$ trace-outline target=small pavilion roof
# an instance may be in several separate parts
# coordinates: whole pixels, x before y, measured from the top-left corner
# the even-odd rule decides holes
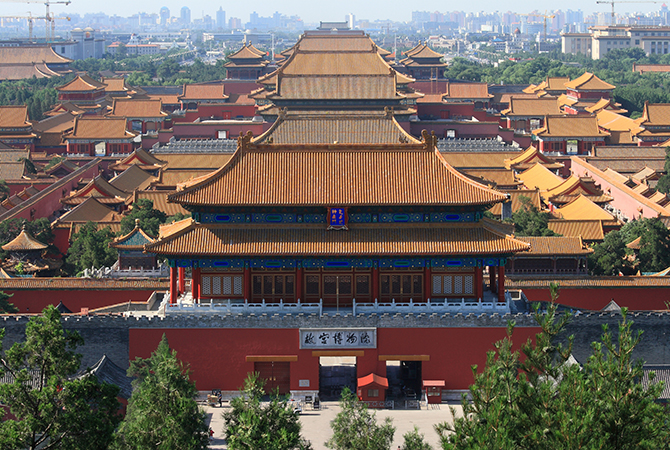
[[[27,232],[24,225],[22,230],[17,237],[8,243],[2,246],[2,249],[6,251],[32,251],[43,250],[47,248],[48,246],[31,236],[29,232]]]
[[[87,75],[79,75],[72,80],[64,85],[58,86],[54,89],[61,92],[78,92],[93,91],[104,90],[105,86],[106,85],[94,79]]]
[[[641,236],[626,244],[626,247],[630,249],[637,250],[641,249]]]
[[[86,115],[76,117],[74,127],[72,131],[64,135],[64,139],[121,139],[128,140],[137,136],[137,133],[126,130],[126,119],[122,117],[103,117]]]
[[[594,220],[615,221],[616,219],[609,213],[583,195],[579,195],[571,202],[556,210],[557,214],[564,219],[569,220],[577,220],[581,219],[588,220]]]
[[[548,115],[558,115],[561,113],[557,99],[552,97],[544,98],[520,98],[510,97],[510,107],[500,113],[509,117],[519,116],[526,117],[542,117]]]
[[[586,255],[594,252],[594,250],[584,245],[581,237],[577,236],[560,236],[540,237],[520,236],[516,239],[530,244],[530,249],[527,253],[523,253],[521,257],[534,256],[565,256]]]
[[[108,383],[120,387],[119,396],[122,398],[128,400],[132,394],[132,378],[127,376],[127,371],[118,366],[108,358],[106,354],[101,357],[102,358],[91,367],[89,372],[83,372],[78,377],[80,378],[91,375],[95,376],[100,383]]]
[[[160,118],[164,118],[169,115],[162,111],[162,104],[161,100],[144,99],[114,98],[111,112],[107,115],[113,117],[136,118],[151,118],[155,119]]]
[[[438,58],[442,58],[444,55],[434,51],[428,45],[424,43],[420,43],[420,44],[416,46],[404,54],[409,58],[413,59],[432,58],[430,59]]]
[[[581,91],[609,91],[613,90],[617,87],[602,80],[592,73],[586,72],[583,75],[569,82],[565,83],[565,87],[569,89]]]
[[[600,241],[604,240],[603,220],[576,220],[552,219],[548,221],[548,228],[557,234],[564,236],[579,236],[585,241]]]
[[[267,54],[260,50],[255,47],[250,43],[244,43],[244,45],[238,50],[231,54],[226,57],[230,60],[241,59],[253,59],[260,60]]]
[[[539,137],[574,137],[578,138],[591,137],[604,137],[609,136],[609,133],[600,130],[598,126],[597,117],[594,115],[569,115],[565,116],[559,115],[546,116],[545,126],[532,132]]]
[[[139,219],[136,220],[134,229],[125,235],[114,239],[110,244],[110,247],[125,250],[143,250],[145,245],[153,243],[156,239],[148,235],[140,228]]]
[[[384,377],[378,375],[374,373],[369,373],[371,374],[361,377],[359,377],[357,381],[357,387],[361,388],[372,384],[376,384],[388,388],[388,379]]]
[[[208,176],[182,186],[179,191],[169,197],[170,201],[186,205],[229,206],[237,205],[254,206],[288,205],[317,206],[352,205],[489,205],[506,200],[506,195],[474,182],[451,167],[434,147],[434,138],[424,131],[424,144],[366,145],[258,145],[250,143],[251,133],[239,140],[239,147],[228,163]],[[294,176],[287,177],[288,168]]]
[[[296,144],[330,144],[334,143],[349,144],[392,144],[401,142],[414,143],[420,142],[401,127],[395,119],[391,110],[384,112],[327,111],[314,113],[300,112],[302,113],[281,112],[278,118],[268,130],[253,140],[254,143]]]
[[[539,189],[542,191],[546,191],[554,188],[565,182],[562,178],[556,175],[540,163],[536,163],[535,165],[525,171],[518,174],[518,177],[528,189]]]
[[[0,106],[0,128],[22,128],[29,127],[32,125],[29,121],[27,105],[6,105],[4,106]]]

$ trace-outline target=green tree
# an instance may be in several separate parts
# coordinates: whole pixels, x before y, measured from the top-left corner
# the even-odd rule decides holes
[[[640,340],[640,333],[633,333],[624,308],[616,340],[605,326],[601,341],[593,344],[593,353],[583,368],[570,362],[572,337],[568,338],[567,345],[554,344],[569,319],[568,315],[557,315],[555,303],[551,303],[543,315],[536,310],[535,317],[541,329],[534,342],[530,340],[522,346],[523,359],[512,347],[512,324],[509,325],[508,337],[495,344],[495,350],[488,353],[486,365],[481,374],[473,367],[475,382],[470,388],[472,402],[463,398],[463,416],[456,419],[453,426],[443,422],[436,426],[443,449],[514,449],[518,448],[539,449],[645,449],[667,448],[669,432],[664,409],[656,400],[664,388],[660,382],[645,388],[641,385],[643,361],[631,359],[633,350]]]
[[[98,230],[97,224],[93,222],[86,222],[73,237],[73,241],[68,250],[66,261],[70,266],[74,268],[75,273],[92,267],[98,268],[112,266],[116,261],[118,257],[116,250],[108,246],[113,239],[114,235],[109,227]]]
[[[608,233],[604,238],[603,242],[597,244],[593,247],[594,252],[588,256],[589,269],[592,275],[616,275],[625,270],[625,262],[624,258],[626,254],[626,244],[620,231],[616,230]]]
[[[423,434],[421,434],[415,425],[413,430],[408,432],[403,435],[404,443],[400,450],[432,450],[432,447],[426,442],[425,442]]]
[[[377,423],[375,414],[370,412],[365,404],[358,399],[350,390],[344,388],[340,402],[341,410],[330,424],[334,435],[324,444],[329,448],[336,450],[388,450],[392,443],[395,430],[391,419],[387,417],[381,425]]]
[[[131,362],[128,375],[137,378],[133,383],[133,393],[129,401],[126,415],[117,432],[117,447],[121,449],[207,449],[209,439],[205,413],[199,407],[195,399],[197,392],[195,385],[189,378],[188,370],[177,357],[176,351],[170,349],[164,334],[157,348],[148,359],[137,358]]]
[[[19,311],[14,304],[10,303],[9,300],[14,294],[7,294],[0,290],[0,313],[15,313]]]
[[[657,218],[644,219],[631,221],[622,227],[621,232],[624,244],[629,243],[640,237],[640,248],[637,258],[638,262],[637,269],[643,272],[657,272],[670,267],[670,230]]]
[[[523,206],[517,211],[513,213],[511,219],[515,226],[516,234],[520,236],[557,236],[554,232],[548,228],[548,222],[551,217],[549,213],[539,211],[538,208],[531,204],[529,198],[521,195],[519,199]]]
[[[94,376],[73,377],[80,366],[81,356],[73,351],[84,342],[78,333],[63,330],[59,312],[51,305],[44,310],[42,315],[32,318],[26,327],[26,341],[13,344],[0,361],[2,375],[10,378],[12,382],[0,384],[0,402],[9,406],[11,412],[17,419],[0,422],[0,447],[10,449],[18,448],[35,449],[106,449],[120,420],[120,404],[117,399],[119,388],[108,384],[100,384]],[[4,338],[5,329],[1,329],[0,337]]]
[[[241,395],[231,401],[231,410],[223,414],[225,425],[224,431],[229,450],[244,450],[267,449],[278,450],[311,449],[311,445],[300,436],[301,425],[299,419],[292,406],[288,404],[288,400],[277,395],[273,395],[269,403],[264,406],[261,402],[264,391],[264,380],[260,379],[258,373],[251,373],[245,380]]]
[[[160,225],[165,223],[167,219],[167,215],[162,211],[153,208],[153,201],[146,199],[140,199],[132,204],[132,209],[130,213],[121,220],[121,233],[126,234],[133,230],[135,226],[135,220],[139,219],[139,224],[143,231],[151,235],[156,236],[158,235]]]
[[[4,201],[9,196],[10,190],[10,189],[5,180],[0,180],[0,201]]]

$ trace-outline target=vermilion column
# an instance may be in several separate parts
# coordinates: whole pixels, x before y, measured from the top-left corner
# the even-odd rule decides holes
[[[427,266],[427,267],[424,268],[424,301],[428,301],[428,300],[431,296],[432,277],[431,274],[432,273],[431,268]]]
[[[178,286],[179,292],[180,294],[185,292],[186,281],[185,278],[185,268],[181,267],[179,268],[178,269]]]
[[[303,269],[301,268],[297,268],[296,270],[295,291],[296,297],[296,301],[300,301],[302,300],[303,278]]]
[[[243,293],[244,299],[250,301],[252,292],[251,291],[251,272],[249,267],[245,267],[244,269],[243,278]]]
[[[378,300],[379,296],[379,270],[377,267],[373,267],[372,272],[372,301]]]
[[[177,299],[178,293],[178,284],[177,267],[170,267],[170,303],[175,304]]]
[[[197,301],[200,299],[201,272],[201,268],[192,268],[192,281],[191,283],[192,297],[195,303]]]
[[[475,267],[474,279],[475,285],[475,296],[479,302],[483,297],[483,268],[479,267]]]
[[[505,300],[505,289],[504,285],[505,271],[505,267],[502,265],[498,267],[498,298],[499,302],[504,302]]]
[[[496,268],[493,266],[489,266],[489,283],[491,292],[496,292]]]

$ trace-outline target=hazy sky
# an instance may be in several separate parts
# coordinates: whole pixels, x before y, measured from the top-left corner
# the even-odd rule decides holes
[[[226,12],[226,18],[239,17],[245,24],[249,19],[249,14],[254,11],[263,16],[268,16],[277,11],[286,15],[299,15],[305,22],[332,21],[343,20],[345,14],[352,13],[359,19],[390,19],[396,21],[409,21],[413,10],[442,12],[460,10],[468,12],[487,11],[507,11],[524,12],[563,9],[582,10],[586,15],[596,11],[611,12],[610,4],[596,4],[595,0],[586,2],[578,0],[552,1],[537,1],[523,0],[503,3],[491,0],[473,0],[466,2],[448,2],[432,0],[425,1],[339,0],[334,1],[294,0],[223,1],[149,0],[140,1],[122,0],[105,1],[91,0],[73,0],[70,5],[54,4],[50,9],[57,14],[70,12],[80,14],[102,12],[126,17],[138,12],[157,13],[162,6],[167,6],[170,10],[171,16],[178,16],[182,6],[189,6],[192,19],[201,18],[205,13],[215,18],[215,13],[221,6]],[[2,11],[1,15],[25,15],[29,10],[34,15],[43,15],[46,8],[37,0],[29,0],[32,4],[19,3],[8,0],[0,0]],[[616,4],[616,12],[643,12],[656,11],[661,7],[660,3]]]

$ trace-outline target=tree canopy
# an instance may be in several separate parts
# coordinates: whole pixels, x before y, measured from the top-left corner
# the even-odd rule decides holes
[[[132,204],[131,212],[121,220],[121,233],[126,234],[133,230],[135,226],[135,220],[139,218],[139,225],[142,230],[150,235],[154,236],[158,235],[160,225],[165,223],[167,219],[167,215],[162,211],[153,208],[153,201],[146,199],[140,199]]]
[[[108,226],[100,230],[95,222],[86,222],[74,236],[71,245],[68,250],[66,261],[69,266],[73,268],[74,273],[93,267],[97,268],[104,267],[110,267],[116,262],[118,255],[115,249],[108,246],[114,238],[114,234]]]
[[[189,378],[189,371],[177,357],[176,351],[170,349],[164,334],[157,348],[148,359],[137,358],[131,362],[128,375],[137,378],[133,383],[133,393],[129,401],[126,415],[118,430],[116,445],[118,449],[161,449],[165,450],[180,449],[206,449],[209,442],[208,430],[204,411],[200,409],[195,399],[197,392],[195,385]]]
[[[463,396],[463,416],[456,419],[453,425],[442,423],[435,427],[440,436],[442,449],[574,449],[578,448],[623,450],[667,448],[669,431],[665,409],[655,401],[663,390],[662,383],[652,383],[647,387],[642,387],[643,361],[633,361],[632,352],[640,341],[640,332],[634,334],[624,308],[616,336],[604,325],[601,341],[593,344],[593,353],[582,368],[571,360],[572,336],[566,345],[554,344],[569,319],[567,315],[557,315],[555,303],[550,303],[545,315],[536,311],[535,317],[541,329],[534,342],[530,340],[523,345],[520,352],[512,349],[512,323],[508,328],[508,337],[495,344],[495,349],[487,354],[486,367],[480,372],[473,366],[474,383],[470,388],[471,401]]]
[[[361,401],[349,389],[345,388],[342,393],[342,397],[340,402],[341,410],[330,424],[334,435],[324,444],[329,448],[336,450],[388,450],[392,444],[395,430],[391,419],[387,417],[382,424],[377,424],[376,415],[369,411],[367,405]]]
[[[251,373],[245,380],[241,395],[231,401],[231,410],[223,414],[225,425],[224,431],[228,448],[232,450],[249,450],[262,449],[285,450],[304,450],[311,449],[311,445],[300,436],[301,426],[298,416],[286,398],[274,394],[266,405],[261,402],[264,392],[264,380],[260,379],[258,373]]]
[[[548,222],[551,217],[549,213],[538,210],[538,208],[531,204],[529,198],[521,195],[519,199],[522,204],[521,208],[512,214],[511,220],[514,224],[516,234],[520,236],[557,236],[554,232],[548,228]]]
[[[0,403],[7,405],[16,419],[0,422],[0,448],[7,449],[23,448],[30,449],[106,449],[120,420],[120,404],[117,399],[119,388],[108,384],[100,384],[95,376],[73,377],[80,367],[81,355],[75,353],[75,348],[84,342],[78,333],[63,330],[59,312],[52,305],[43,310],[43,315],[32,318],[26,327],[26,340],[15,344],[5,352],[0,360],[0,373],[10,378],[12,382],[0,384]],[[0,332],[0,338],[4,338],[4,328]]]

